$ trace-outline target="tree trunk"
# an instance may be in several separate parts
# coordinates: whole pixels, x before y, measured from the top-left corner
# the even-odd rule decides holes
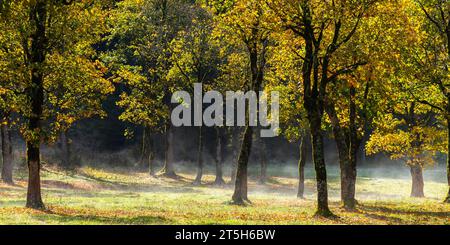
[[[9,121],[7,116],[5,116],[5,120],[1,125],[1,135],[2,151],[2,155],[3,163],[1,175],[3,182],[9,184],[13,185],[13,161],[12,146],[11,135],[9,127],[10,127]]]
[[[201,185],[201,182],[203,174],[203,133],[202,126],[201,126],[199,127],[198,128],[198,143],[197,162],[197,172],[196,177],[193,183],[195,185]]]
[[[61,131],[60,136],[60,148],[61,166],[64,168],[70,168],[71,166],[71,155],[70,148],[69,139],[67,136],[67,131]]]
[[[242,205],[246,201],[250,202],[247,195],[247,173],[248,161],[251,149],[252,143],[252,133],[253,129],[247,125],[245,128],[240,153],[238,159],[238,166],[236,176],[234,192],[232,199],[235,204]]]
[[[154,165],[155,153],[154,146],[154,142],[150,132],[149,132],[147,136],[148,140],[148,161],[148,169],[150,176],[155,176],[156,174],[155,166]],[[149,131],[148,129],[147,131]]]
[[[349,164],[348,172],[347,195],[345,199],[344,200],[344,206],[346,209],[351,210],[355,209],[357,204],[356,195],[356,191],[357,165],[357,159],[358,147],[355,147],[351,145],[350,148],[349,160],[350,166]]]
[[[232,143],[232,162],[231,179],[231,183],[235,183],[237,170],[238,160],[238,151],[240,148],[240,133],[239,126],[238,128],[237,126],[233,128]]]
[[[31,68],[31,84],[27,89],[27,96],[30,102],[31,107],[30,114],[27,119],[27,129],[31,134],[26,138],[27,152],[27,163],[29,171],[27,198],[26,206],[30,208],[41,209],[45,208],[41,197],[40,174],[40,152],[41,130],[42,130],[41,123],[44,99],[43,78],[43,71],[41,66],[45,61],[46,39],[47,1],[41,0],[37,0],[31,8],[30,18],[30,22],[35,25],[35,30],[31,37],[31,49],[30,60],[32,65]]]
[[[321,129],[321,119],[320,114],[313,113],[310,121],[311,139],[312,144],[313,160],[316,174],[317,194],[317,210],[316,215],[325,216],[323,217],[333,216],[328,206],[328,198],[327,179],[327,175],[325,162],[324,155],[324,150],[323,135]]]
[[[304,197],[304,191],[305,185],[304,180],[305,182],[304,168],[306,164],[306,151],[307,153],[306,144],[306,136],[302,136],[300,140],[299,148],[299,152],[298,171],[299,177],[298,188],[297,197],[303,199]]]
[[[351,210],[355,209],[356,205],[356,192],[357,162],[357,158],[358,150],[361,140],[362,139],[358,139],[358,135],[356,121],[356,113],[357,107],[355,102],[356,90],[355,86],[350,86],[350,97],[349,99],[350,103],[349,128],[349,144],[348,148],[349,152],[349,163],[347,175],[348,179],[347,188],[347,194],[344,200],[344,208]],[[364,97],[368,97],[366,96],[367,90]]]
[[[150,128],[144,127],[143,131],[142,144],[142,148],[140,164],[140,168],[143,169],[147,169],[148,172],[150,176],[155,176],[156,172],[154,166],[154,156],[155,158],[154,149],[154,144]]]
[[[448,187],[449,189],[446,197],[444,201],[446,203],[450,203],[450,109],[449,107],[447,122],[447,129],[448,133],[447,138],[447,147],[448,145],[447,152],[447,179]],[[450,96],[448,99],[448,105],[450,108]]]
[[[37,209],[44,209],[45,207],[42,200],[41,195],[40,171],[40,157],[39,153],[40,151],[40,147],[30,143],[27,143],[27,161],[29,170],[28,185],[27,196],[27,200],[26,207]]]
[[[261,184],[265,184],[267,180],[267,166],[266,147],[266,143],[262,137],[260,135],[260,131],[262,130],[258,130],[257,134],[259,134],[255,137],[257,137],[259,144],[260,148],[259,149],[259,155],[260,167],[260,172],[259,183]]]
[[[352,152],[352,154],[350,154],[350,150],[346,140],[346,136],[343,130],[340,125],[339,119],[334,108],[334,104],[327,102],[326,105],[326,110],[331,122],[334,136],[338,151],[339,159],[340,172],[341,188],[341,200],[343,204],[346,209],[354,209],[355,205],[354,192],[354,185],[351,184],[354,183],[350,155],[356,154],[356,152]]]
[[[446,203],[450,203],[450,93],[447,93],[447,120],[447,128],[448,134],[447,139],[448,143],[447,156],[447,175],[448,191],[447,196],[444,201]],[[450,21],[446,29],[447,39],[447,49],[448,57],[450,57]]]
[[[412,186],[411,193],[411,197],[425,197],[424,194],[424,187],[423,170],[422,166],[418,164],[416,164],[410,166],[410,171],[412,179]]]
[[[246,124],[238,161],[234,193],[231,200],[236,204],[242,205],[246,201],[251,203],[247,195],[248,161],[251,152],[253,132],[253,128],[249,126],[249,114],[246,114]],[[266,50],[268,43],[267,39],[262,42],[262,48],[260,52],[258,52],[258,44],[256,41],[248,42],[247,46],[249,54],[251,75],[251,85],[250,89],[256,92],[256,98],[259,103],[259,93],[264,79],[265,57]],[[246,108],[246,113],[249,113],[249,107],[247,103]]]
[[[163,169],[161,171],[162,175],[168,177],[173,178],[177,177],[173,166],[174,157],[173,150],[173,140],[174,134],[173,130],[175,129],[169,125],[167,125],[166,128],[165,152],[165,161]]]
[[[221,186],[225,184],[225,182],[223,179],[223,152],[223,140],[222,129],[218,127],[216,127],[216,152],[215,156],[216,168],[216,176],[214,184],[217,185]]]
[[[147,128],[145,127],[143,127],[142,136],[142,141],[140,146],[141,148],[141,154],[140,159],[138,164],[138,168],[141,169],[145,169],[147,153]]]

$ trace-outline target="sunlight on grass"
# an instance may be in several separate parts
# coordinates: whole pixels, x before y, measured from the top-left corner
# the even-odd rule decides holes
[[[0,185],[0,224],[450,224],[450,205],[441,202],[446,189],[445,183],[427,182],[425,190],[427,197],[422,199],[409,198],[410,182],[406,179],[359,178],[357,186],[358,210],[354,212],[347,212],[341,208],[339,201],[339,183],[336,177],[330,179],[330,207],[340,217],[337,219],[325,219],[313,217],[315,205],[315,183],[311,177],[306,180],[306,199],[300,200],[296,198],[296,178],[272,177],[266,185],[259,185],[252,178],[249,184],[249,196],[254,204],[243,207],[229,204],[233,186],[216,187],[211,184],[214,180],[214,175],[206,175],[202,186],[191,186],[194,176],[189,174],[182,174],[178,179],[156,178],[150,177],[145,173],[130,173],[125,170],[102,170],[85,167],[76,171],[66,172],[54,169],[43,170],[43,196],[48,210],[38,211],[24,208],[26,192],[26,183],[24,179],[18,179],[15,186]]]

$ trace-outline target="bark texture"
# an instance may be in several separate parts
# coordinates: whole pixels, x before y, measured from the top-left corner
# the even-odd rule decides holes
[[[447,142],[448,146],[447,151],[447,177],[448,189],[449,189],[446,197],[444,201],[446,203],[450,203],[450,116],[448,116],[447,121],[447,134],[448,132],[447,138]],[[450,115],[450,98],[449,96],[448,103],[449,107],[448,115]]]
[[[5,119],[5,120],[1,125],[1,133],[2,155],[2,163],[1,177],[4,183],[11,184],[13,184],[13,161],[12,144],[10,128],[9,123],[7,119]]]
[[[154,165],[154,159],[155,155],[154,148],[154,144],[152,134],[150,128],[144,127],[143,131],[142,142],[142,153],[140,162],[141,168],[142,169],[147,169],[150,176],[155,176],[156,172]]]
[[[43,0],[38,0],[34,2],[30,12],[30,22],[33,23],[35,29],[31,37],[31,51],[29,55],[29,60],[33,65],[31,71],[31,86],[27,88],[27,96],[30,102],[30,114],[27,119],[27,129],[32,135],[26,138],[27,154],[27,162],[29,173],[28,181],[27,198],[26,206],[30,208],[39,209],[44,209],[45,207],[41,196],[40,173],[41,162],[40,161],[41,121],[43,110],[44,97],[43,78],[43,71],[41,68],[45,61],[47,41],[46,34],[47,6],[47,1]]]
[[[195,185],[200,185],[201,183],[202,178],[203,174],[203,133],[202,126],[198,127],[198,142],[197,161],[197,172],[196,177],[193,183]]]
[[[217,185],[221,186],[225,184],[225,182],[223,178],[223,152],[224,138],[222,133],[222,129],[218,127],[216,127],[216,150],[215,155],[216,173],[216,177],[214,183],[216,185]]]
[[[252,133],[253,129],[246,125],[244,132],[243,142],[241,148],[238,160],[238,166],[236,176],[234,194],[233,192],[232,201],[236,204],[241,205],[245,203],[245,201],[249,201],[247,194],[247,169],[248,161],[252,144]]]
[[[260,171],[259,182],[261,184],[265,184],[267,180],[267,162],[266,143],[264,139],[265,138],[260,137],[260,133],[261,129],[259,129],[256,136],[258,140],[259,150]]]
[[[164,176],[171,178],[176,178],[177,176],[174,170],[173,162],[174,160],[173,146],[174,130],[170,125],[167,125],[166,128],[165,152],[165,160],[163,169],[161,170],[161,174]]]
[[[64,168],[69,168],[72,166],[71,159],[71,155],[69,137],[68,139],[67,131],[62,131],[60,134],[59,150],[60,150],[61,163],[60,165]]]
[[[306,142],[306,138],[304,135],[300,140],[299,148],[299,152],[298,171],[299,178],[298,181],[298,188],[297,197],[302,199],[304,198],[305,180],[305,175],[304,170],[306,163],[306,155],[307,149]]]
[[[422,166],[418,164],[410,166],[410,171],[412,179],[412,186],[411,193],[411,197],[425,197],[424,192],[424,187],[423,170]]]
[[[233,128],[232,139],[232,154],[231,179],[231,183],[235,183],[237,170],[238,155],[240,147],[240,136],[241,136],[239,127],[235,127]]]
[[[251,203],[247,195],[247,172],[248,162],[251,151],[252,144],[253,128],[249,126],[249,118],[247,114],[246,126],[245,126],[243,139],[239,156],[236,176],[234,193],[231,200],[236,204],[240,205],[244,204],[244,201]],[[246,43],[249,54],[251,75],[251,84],[250,89],[256,92],[257,101],[259,101],[259,93],[264,79],[265,55],[268,42],[267,38],[261,39],[257,38]],[[246,107],[246,111],[249,112],[249,108],[247,103]],[[259,45],[261,49],[257,49]]]

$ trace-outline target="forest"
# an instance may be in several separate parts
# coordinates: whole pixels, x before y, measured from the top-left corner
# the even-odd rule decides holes
[[[0,0],[0,110],[1,144],[0,224],[450,224],[450,42],[450,1],[446,0]],[[201,95],[214,91],[220,96],[232,91],[255,92],[257,101],[270,100],[257,92],[279,92],[278,113],[269,110],[269,121],[278,123],[280,127],[253,124],[252,114],[248,112],[240,119],[235,106],[213,113],[216,125],[207,125],[204,115],[188,115],[198,121],[190,126],[175,125],[171,117],[178,106],[190,109],[191,105],[174,95],[178,91],[185,91],[194,98],[199,85]],[[213,101],[203,99],[203,104],[192,109],[207,113]],[[222,119],[232,114],[241,124],[224,123]],[[273,131],[276,137],[263,137],[263,131]]]

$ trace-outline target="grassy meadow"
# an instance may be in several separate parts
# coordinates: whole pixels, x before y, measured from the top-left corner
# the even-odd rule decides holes
[[[249,189],[249,197],[253,204],[243,207],[229,204],[233,189],[231,185],[221,186],[213,186],[214,176],[209,170],[204,177],[202,186],[195,186],[191,184],[196,175],[180,173],[178,180],[161,177],[151,177],[142,172],[131,172],[127,169],[112,169],[108,170],[89,167],[84,167],[71,171],[63,171],[56,168],[45,166],[42,172],[43,197],[47,210],[40,211],[24,208],[26,196],[26,171],[17,171],[15,185],[11,186],[0,184],[0,224],[218,224],[401,224],[450,224],[450,205],[441,203],[446,191],[446,184],[428,180],[425,184],[426,199],[409,198],[410,182],[409,178],[370,178],[361,173],[357,183],[357,198],[360,203],[356,212],[348,212],[341,208],[339,201],[339,179],[334,175],[329,176],[330,205],[332,210],[339,218],[329,219],[314,217],[315,203],[315,184],[311,170],[307,171],[306,190],[306,199],[301,200],[296,198],[297,179],[292,176],[277,176],[275,168],[268,169],[272,176],[266,185],[260,185],[255,178],[250,178]]]

